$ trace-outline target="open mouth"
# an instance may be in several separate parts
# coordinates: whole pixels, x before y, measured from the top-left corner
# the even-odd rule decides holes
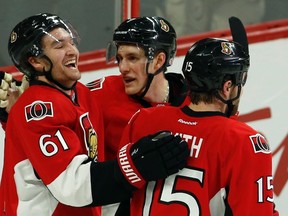
[[[67,67],[71,69],[76,69],[77,67],[76,60],[70,60],[66,62],[65,65]]]
[[[135,78],[128,77],[124,77],[123,79],[125,84],[128,84],[136,80]]]

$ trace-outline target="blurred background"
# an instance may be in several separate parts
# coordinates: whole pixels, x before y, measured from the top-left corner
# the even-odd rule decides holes
[[[7,48],[9,35],[12,29],[18,22],[27,17],[37,13],[46,12],[54,13],[71,22],[77,30],[81,37],[80,50],[82,53],[106,48],[107,43],[111,40],[114,29],[127,17],[129,17],[129,11],[125,13],[122,7],[134,1],[116,0],[82,0],[80,1],[74,0],[1,0],[0,15],[1,36],[0,39],[0,67],[4,66],[13,65],[8,55]],[[139,5],[139,10],[136,14],[140,16],[162,16],[172,23],[179,37],[204,32],[219,30],[228,28],[227,18],[231,16],[236,16],[240,18],[244,24],[253,24],[280,19],[284,19],[288,18],[287,7],[288,9],[288,0],[195,0],[136,0]]]

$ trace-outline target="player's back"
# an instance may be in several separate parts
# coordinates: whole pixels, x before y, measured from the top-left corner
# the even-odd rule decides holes
[[[187,166],[178,173],[169,177],[164,181],[150,182],[145,189],[135,192],[133,196],[131,208],[131,215],[152,215],[175,215],[179,216],[184,215],[227,215],[230,210],[236,215],[253,215],[250,210],[254,210],[261,215],[269,215],[271,209],[271,216],[273,206],[271,202],[259,202],[259,189],[256,182],[264,176],[268,178],[271,174],[271,168],[268,162],[267,167],[263,167],[262,164],[271,160],[271,154],[268,146],[255,153],[255,146],[257,142],[253,143],[252,139],[256,139],[264,138],[247,125],[228,118],[219,112],[194,112],[187,107],[182,109],[172,107],[158,108],[142,109],[131,121],[124,135],[122,143],[129,141],[129,135],[135,141],[145,134],[150,134],[160,130],[168,130],[180,135],[190,146],[190,156],[187,163]],[[272,197],[272,191],[265,192],[265,196]]]

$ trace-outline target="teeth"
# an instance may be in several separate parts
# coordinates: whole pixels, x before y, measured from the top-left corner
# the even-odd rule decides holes
[[[65,65],[74,64],[76,64],[76,60],[70,60],[66,62]]]

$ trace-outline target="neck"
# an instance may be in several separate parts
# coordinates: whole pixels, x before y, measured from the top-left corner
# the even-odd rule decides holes
[[[161,73],[154,77],[154,78],[148,91],[144,97],[144,100],[148,101],[146,102],[161,103],[167,103],[169,100],[169,85],[168,80],[165,79],[165,77],[163,73]]]
[[[224,114],[226,107],[226,105],[218,103],[209,103],[209,104],[202,102],[201,102],[197,104],[190,103],[188,107],[194,111],[199,112],[223,112]]]
[[[167,82],[166,93],[165,97],[163,101],[164,103],[168,103],[169,101],[169,94],[170,88],[168,80]]]
[[[54,87],[58,89],[63,92],[69,96],[71,95],[72,91],[73,90],[65,90],[61,88],[52,82],[48,80],[45,76],[38,76],[38,77],[37,79],[41,81],[45,82]]]

